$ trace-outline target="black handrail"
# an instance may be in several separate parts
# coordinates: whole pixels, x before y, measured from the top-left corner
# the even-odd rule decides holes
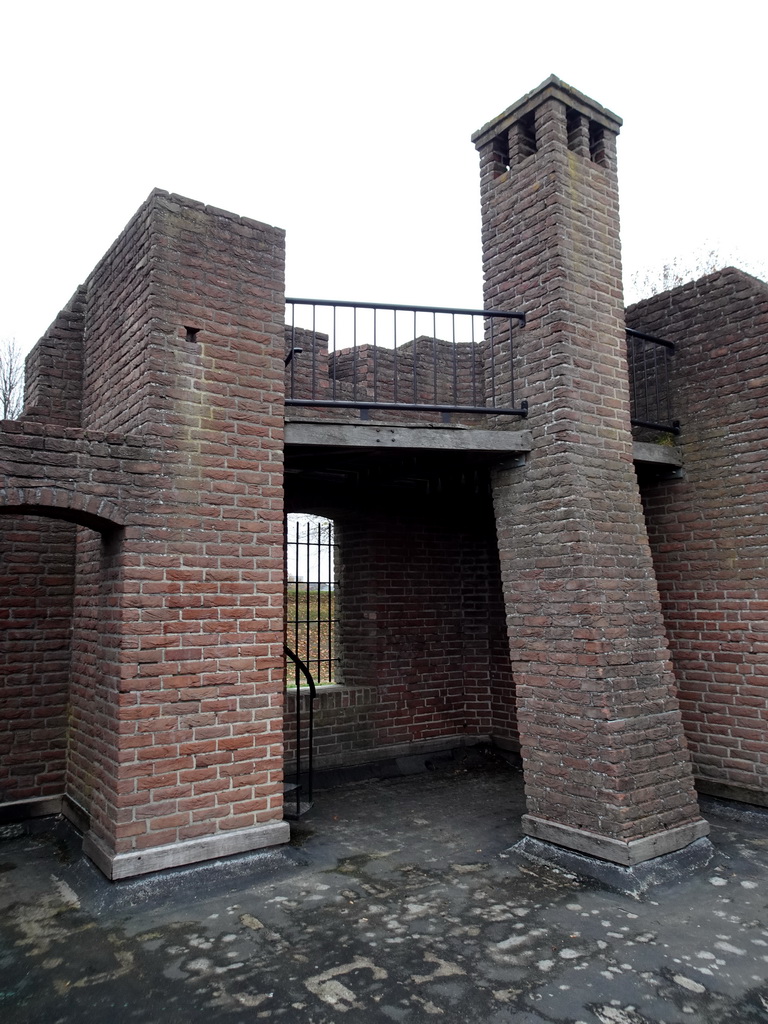
[[[670,360],[676,349],[675,343],[632,328],[626,328],[626,337],[644,345],[637,356],[635,347],[627,345],[631,408],[633,414],[630,421],[632,426],[679,436],[681,432],[680,420],[673,418],[671,404]]]
[[[523,326],[526,321],[526,315],[521,312],[456,308],[378,303],[355,301],[285,297],[285,304],[345,307],[347,308],[384,309],[392,311],[438,313],[478,316],[487,316],[491,315],[517,319]]]
[[[295,685],[296,689],[296,814],[299,818],[301,807],[302,781],[302,750],[301,727],[301,693],[299,681],[301,674],[306,678],[309,694],[308,717],[308,744],[307,767],[307,801],[311,803],[313,796],[313,729],[314,713],[313,702],[316,697],[316,686],[311,672],[308,667],[291,649],[288,645],[284,643],[284,651],[286,655],[296,667]]]
[[[285,303],[292,313],[286,327],[287,406],[358,409],[364,415],[368,410],[509,415],[527,417],[528,402],[515,400],[511,328],[517,323],[525,325],[525,314],[517,311],[439,307],[286,297]],[[509,348],[502,354],[496,350],[504,334],[494,329],[499,320],[508,325]],[[295,307],[311,307],[311,316],[304,317],[312,326],[300,327],[296,322]],[[372,311],[373,318],[363,331],[357,313],[361,310]],[[397,314],[412,314],[406,319],[408,341],[401,345],[402,323]],[[439,326],[447,331],[444,341],[437,337],[438,317],[451,318]],[[482,317],[485,342],[476,339],[476,324]],[[341,323],[336,310],[351,310],[353,316]],[[326,310],[326,326],[319,328],[321,310]],[[488,359],[484,371],[476,366],[476,359]],[[426,313],[427,319],[427,333],[418,330]],[[460,370],[457,353],[461,352],[464,369]],[[389,336],[389,342],[382,342],[381,335]],[[393,316],[378,318],[379,312]],[[294,358],[304,352],[303,360]]]
[[[675,343],[665,339],[662,339],[656,336],[630,328],[626,328],[626,333],[631,336],[660,345],[674,352],[677,349]]]

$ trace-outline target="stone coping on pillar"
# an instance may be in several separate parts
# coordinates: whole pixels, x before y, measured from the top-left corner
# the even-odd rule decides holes
[[[472,134],[472,141],[478,149],[490,141],[493,137],[536,108],[546,99],[554,97],[592,119],[597,121],[617,135],[623,123],[619,116],[577,90],[553,74],[491,121]]]
[[[527,814],[522,817],[522,829],[527,836],[596,858],[627,867],[631,867],[657,857],[678,851],[709,834],[710,828],[708,822],[701,818],[689,823],[635,840],[624,841],[611,838]]]
[[[115,881],[149,873],[249,852],[263,848],[287,843],[290,838],[290,825],[285,821],[275,821],[244,829],[218,833],[214,835],[186,840],[162,846],[120,854],[111,853],[104,844],[90,833],[84,837],[83,851],[109,879]]]

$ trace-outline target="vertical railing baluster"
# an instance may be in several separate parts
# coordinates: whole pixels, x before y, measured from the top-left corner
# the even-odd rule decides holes
[[[313,303],[312,308],[312,359],[311,382],[311,389],[310,393],[313,398],[317,397],[318,389],[317,378],[318,368],[318,342],[316,328],[316,307]]]
[[[358,367],[357,362],[358,358],[357,339],[357,306],[353,307],[353,394],[354,400],[357,400],[358,394],[357,384],[358,378]]]
[[[328,537],[329,543],[328,558],[329,597],[328,614],[329,618],[328,625],[328,646],[329,674],[328,683],[336,682],[336,675],[334,662],[335,646],[336,600],[335,557],[335,528],[333,522],[329,520],[328,527]]]
[[[496,381],[495,358],[494,318],[490,317],[490,354],[491,376],[491,408],[496,408]]]
[[[413,384],[412,390],[413,396],[413,404],[418,405],[417,392],[417,343],[416,339],[417,331],[417,315],[415,309],[413,312],[413,328],[412,333],[413,337],[412,350]]]
[[[378,360],[377,337],[377,316],[378,310],[374,308],[373,313],[373,401],[378,402]]]
[[[317,568],[315,572],[316,579],[315,583],[316,591],[316,621],[317,639],[314,645],[317,659],[315,677],[318,681],[323,681],[322,668],[321,620],[322,612],[321,603],[322,599],[321,544],[321,523],[315,523],[315,558]]]
[[[398,395],[398,378],[399,374],[398,369],[397,325],[397,310],[393,310],[393,349],[394,353],[393,358],[393,401],[397,404],[399,400]]]
[[[453,364],[453,388],[452,392],[453,398],[453,404],[457,405],[459,401],[459,379],[458,358],[456,334],[456,314],[452,312],[451,317],[452,360]],[[471,350],[473,355],[475,350]]]
[[[472,349],[471,375],[472,385],[472,403],[475,407],[480,403],[477,394],[477,345],[475,331],[476,320],[475,316],[470,316],[470,322],[471,326],[470,333]],[[482,363],[484,369],[485,363],[484,357]]]
[[[439,404],[438,385],[438,345],[436,319],[436,314],[433,310],[432,316],[433,326],[432,332],[433,344],[433,404]]]
[[[514,348],[515,342],[513,333],[515,326],[513,318],[507,318],[507,326],[509,337],[509,361],[510,383],[510,406],[515,408],[515,385],[514,362]]]
[[[296,816],[300,814],[301,772],[302,763],[301,708],[300,677],[299,666],[295,664],[295,693],[296,711],[295,715],[296,729],[296,773],[295,777],[296,791]],[[295,629],[294,633],[296,645],[298,648],[300,603],[299,572],[300,557],[299,536],[300,527],[298,520],[296,524],[295,545],[296,556],[295,567]]]
[[[332,355],[334,370],[333,378],[332,395],[334,402],[337,398],[336,389],[338,366],[338,354],[336,346],[336,305],[332,306],[332,322],[331,339],[329,339],[329,356],[331,349],[331,343],[333,348],[333,355]]]
[[[289,354],[286,358],[290,358],[289,367],[290,365],[290,380],[289,393],[292,398],[295,394],[295,380],[294,351],[296,347],[295,338],[295,333],[296,329],[295,322],[295,304],[291,304],[291,340]]]
[[[673,418],[670,396],[670,375],[671,355],[669,351],[665,349],[663,353],[664,363],[664,380],[665,412],[667,422],[671,423]]]

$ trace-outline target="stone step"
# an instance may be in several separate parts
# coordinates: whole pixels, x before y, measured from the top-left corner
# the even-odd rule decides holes
[[[313,802],[299,797],[298,806],[297,805],[296,793],[299,788],[297,784],[293,783],[284,783],[284,819],[289,820],[297,820],[308,812],[313,805]]]

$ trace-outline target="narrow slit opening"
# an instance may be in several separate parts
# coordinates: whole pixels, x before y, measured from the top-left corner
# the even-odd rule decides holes
[[[495,167],[495,173],[497,177],[509,170],[510,164],[510,154],[508,133],[505,131],[496,136],[493,141],[493,152]]]
[[[605,130],[601,125],[594,121],[590,120],[589,125],[589,149],[591,161],[602,166],[606,166],[605,137]]]
[[[517,123],[518,135],[518,158],[520,162],[537,151],[536,125],[535,122],[535,111],[523,116]]]
[[[578,152],[580,148],[582,124],[582,116],[575,110],[571,108],[567,108],[566,113],[567,145],[569,150]]]

